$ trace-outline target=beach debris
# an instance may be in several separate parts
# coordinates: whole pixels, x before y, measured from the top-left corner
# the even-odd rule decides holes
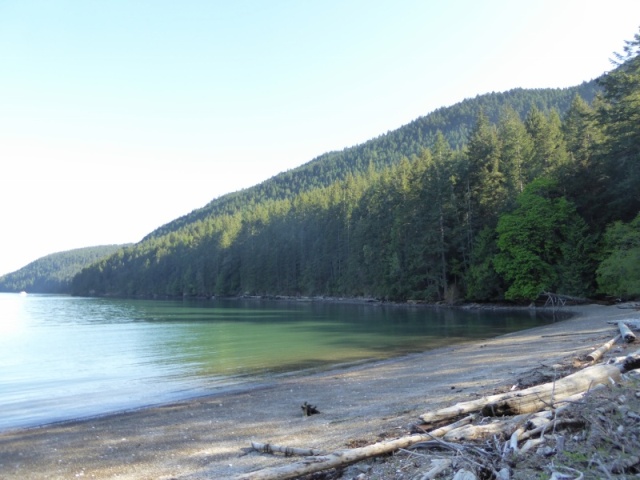
[[[459,469],[456,473],[453,478],[453,480],[477,480],[478,477],[472,472],[468,470],[464,469]]]
[[[420,415],[423,423],[428,424],[457,417],[468,413],[479,412],[486,416],[494,416],[511,415],[537,412],[577,393],[583,392],[600,383],[609,383],[611,379],[620,380],[621,371],[619,365],[595,365],[555,381],[522,390],[511,391],[506,393],[488,396],[475,400],[459,403],[455,405]]]
[[[459,421],[428,433],[411,435],[388,441],[384,441],[362,447],[344,450],[339,450],[330,454],[311,457],[289,465],[267,468],[238,476],[236,480],[286,480],[329,469],[340,467],[369,458],[395,452],[400,449],[409,447],[417,443],[437,437],[442,436],[452,429],[457,428],[473,421],[476,416],[467,416]]]
[[[617,335],[617,336],[610,340],[594,351],[587,355],[587,360],[593,362],[597,362],[604,354],[609,351],[616,342],[621,339],[621,335]]]
[[[431,468],[420,477],[420,480],[431,480],[435,478],[450,467],[452,463],[452,459],[446,458],[444,459],[431,459]]]
[[[282,453],[286,456],[292,456],[296,455],[301,456],[315,456],[324,454],[320,450],[309,448],[300,448],[276,445],[267,443],[263,443],[252,441],[251,446],[253,450],[263,453],[267,453],[271,454],[276,453]]]
[[[621,321],[619,322],[618,323],[618,327],[620,331],[620,333],[622,337],[627,343],[631,343],[635,341],[636,340],[636,336],[631,330],[628,325]]]
[[[317,408],[316,406],[309,404],[305,401],[301,406],[304,416],[310,416],[314,414],[318,414],[321,413]]]

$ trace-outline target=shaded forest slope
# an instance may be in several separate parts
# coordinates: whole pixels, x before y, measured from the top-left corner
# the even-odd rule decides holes
[[[69,293],[71,289],[71,279],[84,268],[105,257],[109,256],[124,247],[126,245],[106,245],[77,249],[51,254],[36,260],[16,271],[0,277],[0,291],[7,292],[18,292],[25,291],[31,293]]]

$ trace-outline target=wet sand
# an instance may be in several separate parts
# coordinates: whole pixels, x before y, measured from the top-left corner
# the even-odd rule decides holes
[[[65,479],[84,478],[107,479],[224,479],[261,468],[290,463],[292,459],[248,451],[252,440],[294,447],[314,448],[330,452],[363,442],[372,443],[384,436],[401,436],[426,411],[508,387],[537,369],[548,369],[589,352],[614,336],[615,328],[606,321],[640,317],[637,311],[594,305],[565,308],[578,314],[568,320],[491,339],[448,347],[385,361],[312,374],[292,376],[249,390],[196,399],[174,404],[36,428],[0,433],[0,479]],[[304,417],[300,407],[304,400],[317,406],[322,414]]]

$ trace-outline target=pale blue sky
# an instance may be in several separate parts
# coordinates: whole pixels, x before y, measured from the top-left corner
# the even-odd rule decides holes
[[[640,0],[541,0],[531,1],[495,0],[396,0],[383,2],[368,0],[236,0],[232,1],[96,0],[0,0],[0,201],[3,227],[0,275],[15,270],[48,253],[100,244],[136,242],[155,228],[223,194],[250,186],[326,152],[358,144],[437,109],[483,93],[521,87],[571,87],[611,69],[609,60],[640,27]]]

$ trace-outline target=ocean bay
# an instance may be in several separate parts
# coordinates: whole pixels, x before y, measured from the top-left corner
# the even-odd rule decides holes
[[[376,360],[439,347],[445,344],[491,337],[553,321],[527,312],[503,312],[323,302],[289,302],[246,300],[130,300],[41,295],[0,294],[0,430],[33,426],[137,408],[271,382],[279,375],[364,361]]]

